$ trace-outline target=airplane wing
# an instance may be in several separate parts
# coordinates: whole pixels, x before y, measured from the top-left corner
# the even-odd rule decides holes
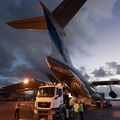
[[[95,86],[99,86],[102,85],[100,86],[105,85],[120,85],[120,80],[111,80],[109,81],[98,81],[92,82],[92,85]]]
[[[116,98],[117,97],[117,93],[112,89],[111,85],[120,85],[120,80],[111,80],[107,81],[99,81],[91,82],[93,83],[91,85],[95,86],[99,86],[108,85],[110,87],[109,96],[112,98]]]
[[[54,16],[61,27],[64,28],[70,21],[77,12],[83,5],[86,1],[87,0],[63,0],[63,2],[61,2],[61,4],[52,12],[53,16]],[[45,22],[45,17],[43,16],[38,16],[36,17],[30,18],[18,20],[9,22],[7,22],[7,24],[15,28],[20,29],[30,29],[45,30],[47,29],[46,20]]]

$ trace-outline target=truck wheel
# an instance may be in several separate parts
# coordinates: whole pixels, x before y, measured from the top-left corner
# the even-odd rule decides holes
[[[60,120],[66,120],[66,115],[65,110],[61,110],[60,115]]]

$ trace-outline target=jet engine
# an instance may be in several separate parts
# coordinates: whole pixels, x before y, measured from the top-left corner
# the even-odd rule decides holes
[[[109,92],[109,96],[112,98],[116,98],[117,96],[117,94],[113,91],[112,90]]]

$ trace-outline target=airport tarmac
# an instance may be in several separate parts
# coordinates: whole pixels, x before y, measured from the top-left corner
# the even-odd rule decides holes
[[[120,101],[112,101],[113,106],[111,108],[102,110],[97,108],[94,108],[93,110],[93,108],[88,111],[84,112],[84,120],[120,120]],[[14,120],[14,110],[15,102],[0,102],[0,120]],[[19,120],[34,120],[33,117],[33,111],[32,107],[33,103],[31,102],[25,101],[27,102],[22,102],[23,105],[20,110],[20,119],[16,119]],[[69,120],[74,120],[73,118]]]
[[[15,110],[15,106],[16,102],[0,102],[0,120],[15,120],[14,117]],[[32,108],[33,104],[33,102],[29,101],[21,101],[22,106],[20,108],[20,119],[16,119],[19,120],[33,120],[33,108],[32,110],[33,106]]]
[[[113,101],[111,102],[113,106],[111,108],[107,108],[103,110],[101,109],[95,108],[97,109],[92,109],[88,111],[87,110],[84,114],[84,120],[120,120],[120,101]]]

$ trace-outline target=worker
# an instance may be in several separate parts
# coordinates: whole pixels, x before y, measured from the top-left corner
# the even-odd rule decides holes
[[[80,107],[77,101],[75,101],[75,103],[73,105],[73,109],[75,113],[75,120],[80,120],[79,111]]]
[[[64,98],[64,104],[65,102],[67,109],[69,106],[69,95],[66,93],[65,92],[63,96]]]
[[[70,118],[69,117],[69,111],[68,113],[69,105],[69,96],[66,91],[63,96],[64,100],[64,104],[66,105],[66,119]]]
[[[81,120],[83,120],[83,116],[84,108],[83,104],[80,100],[79,107],[80,105],[80,112]]]
[[[15,106],[15,116],[14,117],[18,119],[19,118],[19,114],[20,104],[20,100],[18,100]]]

